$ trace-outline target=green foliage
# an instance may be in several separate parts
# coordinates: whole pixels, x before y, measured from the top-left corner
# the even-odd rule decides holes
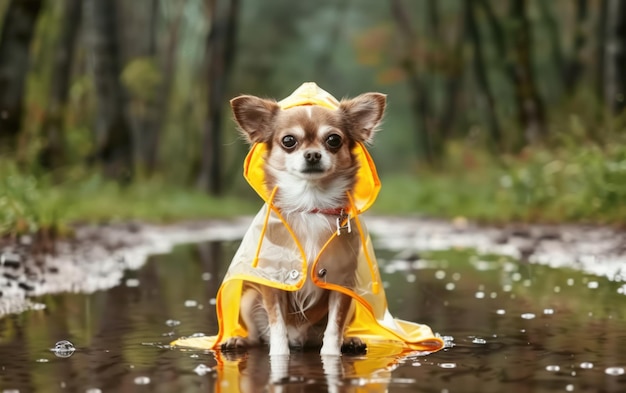
[[[145,101],[153,100],[157,96],[158,90],[162,83],[162,76],[153,58],[142,57],[133,59],[124,69],[121,75],[121,81],[134,98]]]
[[[95,222],[138,219],[150,222],[167,222],[177,220],[235,216],[254,213],[260,202],[244,200],[236,197],[212,198],[197,190],[172,187],[159,179],[122,186],[115,182],[106,180],[99,175],[87,174],[80,171],[65,174],[66,181],[62,184],[55,184],[46,176],[39,177],[21,172],[13,165],[8,163],[0,163],[0,234],[9,235],[44,232],[49,233],[66,233],[71,224],[77,222]]]
[[[43,213],[38,207],[41,200],[42,200],[41,193],[36,180],[32,175],[27,175],[21,174],[13,164],[2,162],[0,166],[0,234],[17,234],[37,231],[46,220]]]
[[[479,154],[458,151],[450,154],[458,158],[443,172],[437,173],[427,172],[419,173],[414,176],[401,175],[383,179],[383,188],[375,210],[386,213],[412,213],[444,217],[465,217],[482,221],[501,222],[512,220],[552,222],[565,221],[589,222],[622,225],[626,217],[626,145],[619,142],[603,147],[589,144],[549,150],[542,148],[529,149],[518,156],[506,158],[503,166],[494,165]]]

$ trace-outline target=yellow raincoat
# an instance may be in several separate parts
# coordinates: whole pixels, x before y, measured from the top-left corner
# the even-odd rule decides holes
[[[272,202],[276,190],[267,190],[265,183],[263,166],[267,148],[264,143],[256,143],[251,149],[244,163],[244,177],[266,203],[254,219],[233,259],[218,293],[216,306],[219,323],[219,332],[217,336],[180,338],[171,344],[180,347],[214,349],[222,342],[233,336],[247,336],[247,329],[240,323],[239,312],[243,281],[249,281],[288,291],[297,291],[308,278],[321,288],[339,291],[352,297],[356,306],[354,317],[347,327],[345,335],[361,338],[365,343],[385,343],[391,352],[418,351],[435,351],[441,349],[445,342],[439,337],[434,335],[428,326],[393,318],[387,309],[387,303],[371,241],[366,228],[359,220],[359,215],[372,205],[380,189],[380,183],[373,161],[364,146],[360,143],[355,146],[353,152],[360,166],[355,187],[348,195],[350,203],[337,225],[338,229],[330,237],[318,255],[306,256],[300,241]],[[339,104],[336,99],[313,83],[305,83],[290,96],[278,103],[283,110],[294,106],[309,105],[318,105],[335,110]],[[355,285],[345,285],[341,269],[334,268],[333,257],[343,252],[358,253],[358,265]],[[359,247],[346,247],[344,239],[348,223],[354,233],[350,236],[358,236]],[[307,261],[312,261],[313,267],[309,271]],[[323,270],[325,274],[316,274]]]

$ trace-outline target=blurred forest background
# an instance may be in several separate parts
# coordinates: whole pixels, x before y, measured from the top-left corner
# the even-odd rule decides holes
[[[242,93],[283,99],[304,81],[313,81],[339,98],[376,90],[389,95],[384,127],[371,150],[385,184],[377,208],[384,213],[415,213],[489,220],[580,221],[623,223],[626,213],[626,0],[329,0],[307,1],[275,0],[0,0],[0,233],[18,233],[46,229],[53,233],[67,220],[117,218],[171,219],[253,211],[258,202],[239,175],[247,147],[236,135],[227,100]]]

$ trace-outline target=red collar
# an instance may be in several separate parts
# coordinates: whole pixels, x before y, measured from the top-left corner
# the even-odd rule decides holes
[[[340,207],[338,208],[333,208],[323,209],[315,208],[311,210],[308,211],[308,213],[316,213],[328,215],[337,215],[339,216],[343,214],[348,211],[348,209]]]

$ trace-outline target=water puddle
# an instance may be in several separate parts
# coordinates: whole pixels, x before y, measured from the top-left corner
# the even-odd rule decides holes
[[[206,392],[324,391],[349,392],[493,392],[512,391],[555,392],[626,392],[626,300],[623,283],[572,269],[520,262],[511,256],[498,256],[461,249],[433,250],[419,253],[393,247],[376,250],[391,312],[398,318],[425,323],[446,338],[450,347],[433,354],[411,353],[400,356],[385,353],[385,346],[372,346],[365,357],[322,358],[314,351],[295,352],[288,358],[270,358],[264,348],[237,355],[216,355],[207,351],[173,350],[166,345],[176,337],[216,333],[215,297],[219,284],[238,243],[234,241],[218,241],[176,247],[170,254],[154,256],[138,270],[126,271],[120,285],[87,295],[66,293],[32,298],[46,307],[0,318],[0,392],[114,392],[121,391],[162,392],[169,391]]]

